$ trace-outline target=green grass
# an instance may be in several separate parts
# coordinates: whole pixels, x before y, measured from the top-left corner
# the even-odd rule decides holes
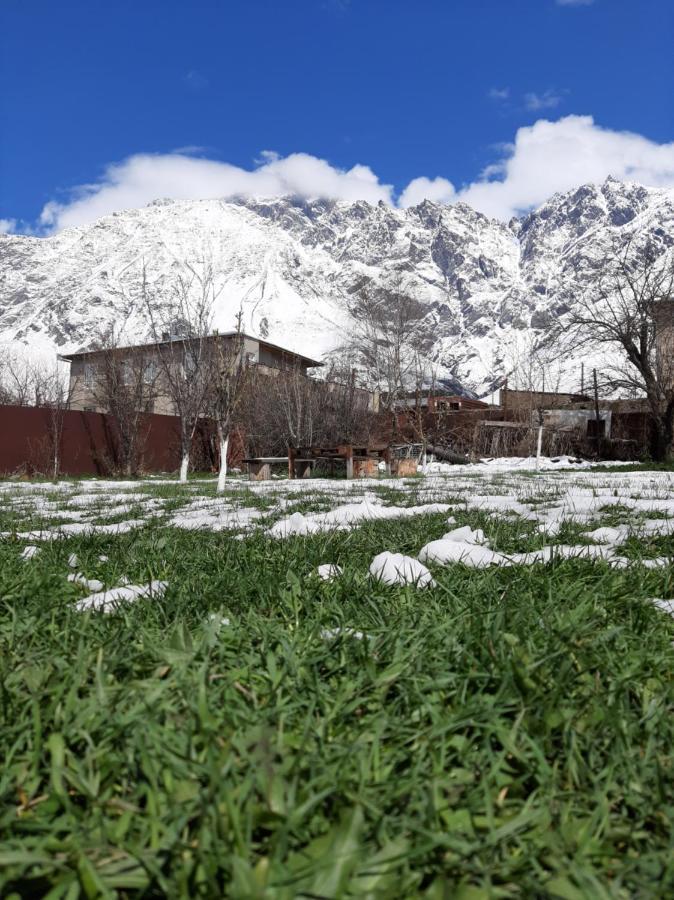
[[[432,568],[438,587],[427,591],[373,584],[366,575],[372,556],[385,549],[416,555],[422,545],[448,531],[445,515],[373,523],[350,531],[276,541],[255,533],[242,542],[226,534],[182,532],[154,524],[130,534],[51,542],[29,563],[18,559],[23,542],[0,540],[0,894],[4,897],[253,897],[608,898],[662,897],[674,894],[674,649],[674,621],[645,601],[674,595],[673,568],[612,570],[604,564],[571,559],[544,566],[487,569]],[[66,580],[69,554],[75,552],[82,572],[114,586],[123,574],[136,584],[164,578],[170,585],[162,601],[140,601],[111,616],[76,613],[72,603],[84,593]],[[543,545],[531,524],[458,511],[457,523],[484,527],[496,549],[515,552]],[[313,572],[323,561],[341,564],[344,577],[325,584]],[[367,637],[323,640],[322,628],[360,629]],[[674,538],[657,538],[657,553],[674,555]],[[577,542],[579,529],[571,523],[556,540]]]

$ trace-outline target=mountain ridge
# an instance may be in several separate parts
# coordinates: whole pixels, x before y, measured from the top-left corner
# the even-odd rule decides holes
[[[569,276],[581,258],[599,255],[617,238],[627,240],[637,228],[670,247],[674,241],[674,192],[608,178],[602,185],[588,184],[552,197],[533,212],[505,223],[489,218],[463,203],[446,206],[426,200],[406,210],[362,201],[302,200],[294,198],[175,201],[160,198],[143,208],[115,212],[90,225],[73,227],[48,238],[0,235],[0,343],[20,344],[36,353],[73,352],[89,345],[111,322],[124,322],[129,341],[148,334],[140,303],[140,277],[144,264],[156,291],[161,292],[184,263],[212,259],[220,291],[213,326],[223,329],[231,327],[239,307],[243,308],[245,330],[318,358],[345,343],[351,326],[349,307],[362,283],[385,284],[402,272],[410,289],[426,308],[426,317],[435,337],[429,356],[438,373],[483,394],[504,374],[517,347],[570,314]]]

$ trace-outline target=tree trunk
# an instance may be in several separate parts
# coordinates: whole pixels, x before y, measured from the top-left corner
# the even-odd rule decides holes
[[[658,443],[660,451],[659,459],[668,462],[674,460],[674,401],[669,403],[662,416],[657,430],[659,439]]]
[[[652,411],[651,416],[652,428],[651,455],[654,461],[661,462],[670,461],[674,456],[674,403],[670,409],[669,405],[664,411],[657,414]]]
[[[540,466],[540,461],[542,445],[543,427],[539,425],[538,432],[537,440],[536,463],[536,469],[538,470]]]
[[[229,435],[225,436],[220,431],[219,436],[219,440],[220,462],[217,486],[217,492],[220,493],[224,491],[227,473],[227,457],[229,441]]]
[[[60,449],[61,435],[59,431],[56,431],[53,448],[53,480],[57,482],[60,468]]]
[[[187,482],[188,471],[189,463],[189,451],[183,451],[183,452],[180,470],[180,475],[179,479],[181,483]]]

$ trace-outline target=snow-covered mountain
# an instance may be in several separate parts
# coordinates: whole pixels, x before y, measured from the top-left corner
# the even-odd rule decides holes
[[[111,322],[125,323],[125,337],[130,341],[148,335],[139,294],[143,265],[156,294],[167,288],[186,261],[196,266],[210,258],[219,281],[215,327],[229,329],[239,308],[243,305],[245,330],[317,358],[346,342],[354,294],[367,279],[384,284],[403,271],[409,289],[426,305],[435,338],[431,357],[442,375],[450,375],[470,389],[485,392],[508,367],[515,346],[533,333],[543,333],[567,314],[574,298],[563,285],[578,259],[602,254],[616,235],[627,237],[636,229],[644,229],[665,243],[674,243],[674,193],[608,179],[603,185],[588,185],[553,197],[535,212],[506,224],[488,218],[462,203],[446,207],[428,201],[405,210],[362,202],[302,201],[297,199],[155,202],[148,207],[111,214],[92,225],[68,229],[50,238],[0,235],[0,342],[18,342],[37,352],[71,352],[88,346]]]

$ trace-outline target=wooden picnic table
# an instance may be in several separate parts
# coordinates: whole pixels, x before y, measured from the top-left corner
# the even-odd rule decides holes
[[[390,453],[387,445],[375,445],[367,446],[363,445],[342,444],[328,447],[317,446],[288,447],[288,474],[290,479],[311,477],[315,463],[320,460],[325,460],[333,463],[341,460],[345,462],[347,480],[356,477],[372,477],[377,474],[379,462],[385,461],[388,469],[390,462]]]
[[[271,464],[288,463],[288,456],[284,457],[252,457],[243,459],[242,462],[247,465],[249,477],[249,480],[260,481],[271,479]]]
[[[275,464],[288,463],[288,477],[292,479],[312,477],[316,463],[320,461],[329,462],[331,469],[335,462],[345,462],[347,480],[362,477],[376,477],[380,462],[385,462],[388,473],[401,476],[416,473],[416,460],[412,458],[408,459],[397,459],[396,451],[401,448],[392,448],[387,445],[362,445],[342,444],[325,447],[319,446],[288,447],[288,455],[276,457],[249,457],[242,461],[248,466],[249,479],[259,481],[271,479],[271,466]]]

